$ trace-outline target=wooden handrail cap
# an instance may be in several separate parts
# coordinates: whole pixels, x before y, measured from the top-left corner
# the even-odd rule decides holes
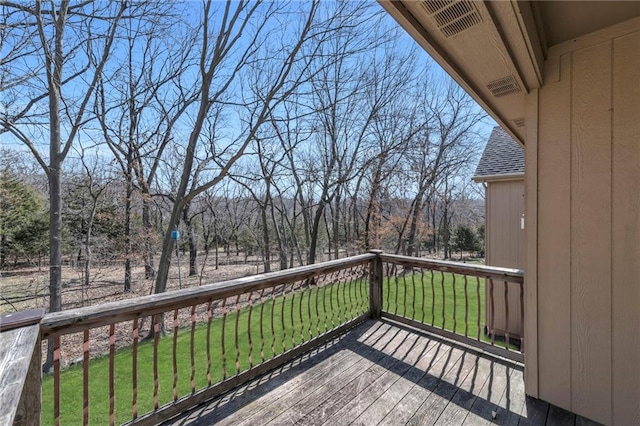
[[[36,324],[44,317],[45,309],[41,308],[36,309],[21,311],[0,315],[0,332],[8,331],[13,329]]]

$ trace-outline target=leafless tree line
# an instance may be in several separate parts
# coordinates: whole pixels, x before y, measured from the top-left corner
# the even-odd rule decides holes
[[[155,278],[155,292],[164,292],[175,244],[171,231],[182,230],[190,252],[190,273],[197,274],[198,251],[242,249],[259,252],[269,272],[275,254],[280,268],[317,261],[319,250],[327,249],[334,258],[345,248],[352,252],[382,247],[411,255],[442,243],[447,256],[448,232],[456,202],[464,194],[482,112],[462,91],[429,67],[375,3],[359,2],[263,2],[259,1],[195,2],[37,0],[32,4],[2,0],[0,78],[3,104],[0,118],[2,137],[26,149],[46,176],[49,214],[50,311],[61,310],[64,215],[82,217],[76,249],[84,259],[88,284],[93,247],[105,241],[92,239],[105,211],[117,218],[116,248],[124,260],[124,289],[132,289],[132,260],[144,258],[147,279]]]

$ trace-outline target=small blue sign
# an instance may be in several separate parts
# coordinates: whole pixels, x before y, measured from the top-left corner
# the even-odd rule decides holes
[[[171,239],[175,241],[179,240],[180,236],[180,234],[179,230],[176,229],[171,231]]]

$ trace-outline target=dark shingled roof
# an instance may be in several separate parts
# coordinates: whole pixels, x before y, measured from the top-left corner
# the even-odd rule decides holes
[[[508,135],[502,128],[495,126],[490,136],[475,173],[474,179],[480,180],[484,177],[492,176],[507,175],[524,174],[524,150],[522,146]]]

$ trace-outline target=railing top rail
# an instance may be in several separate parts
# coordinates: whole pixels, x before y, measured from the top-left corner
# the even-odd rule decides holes
[[[447,261],[427,259],[382,253],[380,256],[383,261],[410,267],[418,267],[445,272],[456,273],[517,283],[524,283],[524,271],[517,269],[471,264],[465,264],[458,262]]]
[[[42,308],[28,310],[9,313],[0,315],[0,332],[2,332],[31,325],[38,324],[45,314],[45,310]]]
[[[286,270],[246,277],[198,287],[178,290],[157,294],[62,311],[45,315],[40,324],[43,340],[58,335],[74,333],[86,329],[134,319],[143,316],[152,315],[172,310],[259,290],[281,284],[309,278],[318,275],[332,272],[366,263],[375,258],[376,254],[369,253],[347,258],[293,268]]]

